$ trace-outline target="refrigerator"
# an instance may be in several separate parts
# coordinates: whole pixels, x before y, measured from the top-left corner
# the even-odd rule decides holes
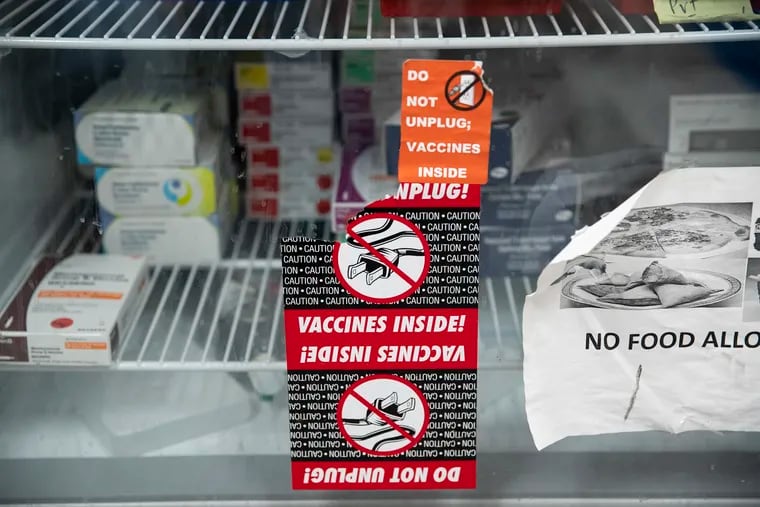
[[[740,20],[659,19],[650,1],[570,0],[559,2],[319,0],[1,0],[0,13],[0,309],[11,308],[42,259],[63,259],[78,255],[147,255],[143,273],[134,277],[141,293],[128,301],[132,316],[98,362],[66,361],[72,350],[31,349],[24,361],[8,353],[0,359],[0,503],[44,505],[760,505],[760,437],[754,432],[652,431],[567,437],[538,452],[526,419],[522,350],[523,303],[535,289],[539,273],[582,227],[591,226],[666,169],[697,166],[760,166],[760,129],[751,125],[760,108],[740,111],[749,126],[690,135],[688,146],[674,151],[673,96],[714,96],[717,111],[725,95],[752,96],[760,87],[760,28],[752,15]],[[491,150],[507,150],[489,169],[489,182],[481,192],[477,372],[476,487],[472,489],[293,488],[291,430],[280,238],[302,236],[330,242],[346,240],[345,220],[398,185],[393,163],[405,59],[480,60],[495,101]],[[155,205],[161,194],[178,206],[188,193],[155,180],[179,169],[195,172],[197,214]],[[95,304],[76,315],[109,330],[109,311]],[[175,110],[187,121],[182,127],[138,115]],[[0,345],[32,337],[0,321]],[[349,198],[340,179],[354,182]],[[90,123],[88,114],[113,113]],[[512,130],[504,139],[497,125]]]

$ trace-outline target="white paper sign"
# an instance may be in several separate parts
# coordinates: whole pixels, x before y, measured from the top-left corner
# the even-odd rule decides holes
[[[651,430],[662,430],[675,433],[692,430],[733,431],[760,431],[760,256],[760,243],[755,240],[755,224],[760,213],[760,168],[698,168],[665,172],[595,225],[575,236],[571,243],[542,273],[535,293],[527,298],[524,313],[524,373],[527,417],[538,450],[568,436]]]

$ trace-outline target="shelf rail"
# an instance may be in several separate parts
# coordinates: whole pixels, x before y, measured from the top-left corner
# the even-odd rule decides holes
[[[359,49],[460,48],[590,46],[659,44],[760,40],[760,30],[755,22],[699,23],[660,25],[649,15],[625,15],[609,0],[567,0],[560,13],[518,17],[386,18],[375,14],[376,0],[93,0],[5,0],[0,3],[0,47],[41,47],[60,48],[194,50],[268,50],[291,51]]]

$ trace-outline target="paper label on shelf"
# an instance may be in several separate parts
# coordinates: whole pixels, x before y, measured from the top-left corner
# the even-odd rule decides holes
[[[526,412],[536,446],[540,449],[569,436],[656,430],[677,433],[693,430],[722,431],[760,431],[757,387],[760,377],[760,330],[760,201],[755,190],[760,182],[759,167],[734,168],[689,168],[663,173],[597,223],[577,235],[540,275],[535,293],[526,298],[523,321]]]
[[[301,237],[283,238],[281,243],[293,489],[474,489],[476,482],[476,452],[480,194],[478,185],[401,184],[396,196],[373,202],[347,224],[347,242],[335,243]]]
[[[756,19],[760,18],[760,3],[756,0],[654,0],[655,11],[661,23],[677,23],[723,21],[739,21]]]
[[[398,164],[398,177],[400,182],[417,182],[485,184],[488,179],[488,169],[493,97],[493,91],[484,83],[482,63],[477,61],[407,60],[403,65],[401,119],[401,139]]]

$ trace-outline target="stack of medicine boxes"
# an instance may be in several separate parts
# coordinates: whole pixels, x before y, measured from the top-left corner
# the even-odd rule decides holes
[[[381,143],[383,123],[399,109],[401,97],[402,69],[404,61],[408,59],[437,59],[438,50],[373,51],[369,50],[350,50],[340,52],[338,106],[341,117],[341,138],[347,148],[352,149],[351,156],[355,156],[357,151],[371,144]],[[351,10],[346,29],[350,38],[362,37],[372,35],[370,27],[381,27],[388,21],[383,19],[379,1],[365,0],[354,0],[348,4]],[[432,19],[421,19],[399,18],[393,20],[396,33],[400,36],[411,36],[414,32],[414,27],[431,29]]]
[[[340,84],[338,108],[341,114],[342,128],[341,137],[347,146],[364,146],[381,142],[383,123],[400,108],[403,61],[407,59],[435,59],[438,53],[432,49],[418,51],[398,53],[394,51],[346,51],[341,54],[340,69]]]
[[[136,82],[116,81],[108,83],[96,92],[74,115],[79,165],[94,168],[96,192],[103,231],[103,249],[107,253],[147,256],[152,263],[193,264],[218,260],[224,253],[237,208],[234,185],[224,184],[224,175],[229,171],[229,152],[221,134],[212,125],[208,88],[171,80],[141,84]]]
[[[329,216],[333,183],[338,157],[333,142],[335,116],[331,59],[327,53],[293,60],[278,59],[273,55],[266,61],[237,62],[235,72],[235,82],[238,98],[238,141],[245,149],[247,178],[246,185],[246,213],[248,217],[313,218]]]

